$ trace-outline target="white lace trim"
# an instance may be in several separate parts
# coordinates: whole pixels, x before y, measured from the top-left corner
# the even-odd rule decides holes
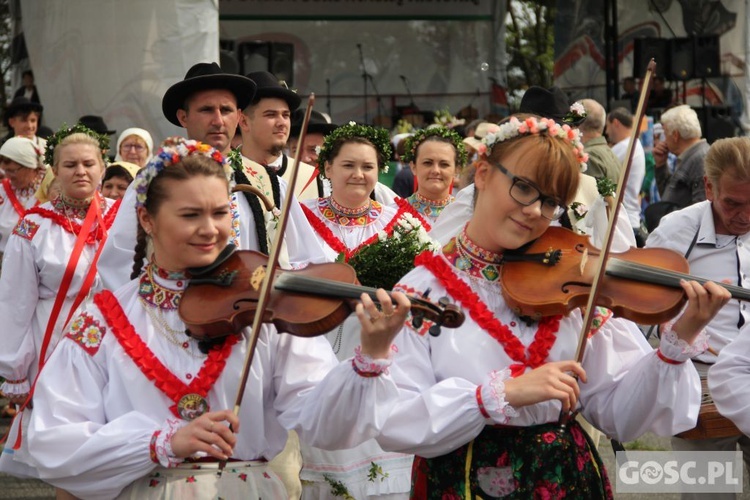
[[[511,378],[511,373],[509,368],[505,368],[499,371],[493,370],[489,375],[489,382],[481,386],[481,393],[485,409],[495,423],[502,424],[507,424],[511,418],[518,416],[517,412],[505,399],[505,386],[504,381]]]
[[[176,457],[173,452],[171,444],[172,439],[175,433],[187,423],[186,421],[171,419],[167,419],[156,441],[155,448],[157,458],[159,462],[163,467],[168,468],[175,467],[183,462],[183,458]]]
[[[704,328],[695,339],[691,346],[688,342],[679,338],[672,328],[677,319],[675,319],[662,325],[661,330],[661,336],[660,349],[663,355],[669,359],[680,362],[691,358],[701,354],[707,350],[709,346],[708,341],[708,334]]]
[[[25,395],[29,394],[30,388],[29,380],[25,379],[21,382],[17,383],[11,383],[6,380],[0,387],[0,392],[8,396],[13,395],[15,396],[20,395]]]
[[[392,363],[393,353],[398,351],[396,346],[392,345],[387,358],[383,359],[374,359],[367,355],[363,355],[361,351],[361,346],[357,346],[355,349],[355,355],[352,362],[356,372],[362,376],[377,376],[383,373],[388,373],[388,369]]]

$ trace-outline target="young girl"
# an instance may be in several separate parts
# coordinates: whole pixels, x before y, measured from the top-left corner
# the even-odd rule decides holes
[[[5,380],[0,389],[15,404],[24,404],[40,367],[53,351],[62,335],[62,330],[76,300],[82,300],[90,290],[101,289],[98,275],[89,273],[97,251],[116,213],[117,205],[99,194],[98,188],[104,170],[103,147],[107,141],[82,125],[69,129],[62,129],[47,142],[47,158],[60,184],[61,194],[49,202],[28,210],[11,235],[6,246],[0,283],[0,315],[3,319],[0,328],[0,374]],[[25,436],[21,441],[19,449],[15,450],[20,422],[28,424],[31,408],[27,407],[14,421],[0,460],[0,470],[20,476],[36,476],[36,471],[30,465]],[[85,219],[90,210],[100,210],[104,227],[95,219],[79,253],[74,252]]]
[[[403,216],[418,224],[414,217],[408,217],[411,209],[408,204],[398,207],[385,206],[371,199],[370,195],[378,180],[378,173],[386,164],[391,152],[388,132],[384,129],[351,123],[337,128],[326,137],[318,159],[320,171],[330,181],[332,193],[329,197],[302,201],[302,207],[321,245],[325,248],[327,260],[334,263],[342,253],[346,262],[369,245],[380,242],[379,233],[382,239],[391,238]],[[317,499],[334,498],[333,492],[344,489],[354,498],[407,498],[412,460],[411,455],[383,452],[374,440],[354,449],[331,452],[303,446],[302,451],[304,464],[301,476],[303,484],[303,499]],[[353,315],[327,335],[337,356],[342,360],[354,356],[357,343],[359,323]],[[403,268],[393,279],[393,283],[408,270]],[[381,268],[385,273],[386,263]]]
[[[302,339],[279,334],[270,326],[262,327],[239,418],[231,412],[249,342],[249,330],[228,336],[209,349],[188,335],[176,308],[190,279],[187,269],[212,264],[224,248],[231,229],[226,163],[220,153],[205,144],[181,139],[160,149],[135,180],[139,225],[137,257],[149,238],[154,250],[142,275],[114,292],[102,292],[76,316],[59,347],[42,372],[34,400],[35,409],[28,440],[43,479],[83,498],[288,498],[281,482],[265,463],[283,448],[289,429],[296,429],[303,441],[338,448],[358,444],[359,426],[371,427],[368,417],[354,409],[367,407],[364,401],[379,401],[392,390],[377,374],[385,368],[395,325],[405,319],[408,302],[397,295],[398,311],[382,292],[382,314],[369,301],[367,310],[358,305],[362,334],[361,356],[332,370],[331,377],[346,387],[347,395],[327,391],[324,376],[337,363],[325,339]],[[230,460],[220,475],[218,460]]]
[[[408,163],[417,181],[417,191],[410,196],[406,200],[426,223],[428,230],[446,206],[454,200],[451,191],[458,171],[466,165],[467,155],[461,136],[452,130],[441,126],[435,126],[416,132],[413,136],[406,138],[406,152],[403,158]]]
[[[427,336],[428,320],[416,331],[408,322],[395,342],[398,351],[390,374],[401,390],[394,410],[381,414],[379,442],[383,449],[417,454],[411,486],[413,498],[521,498],[542,497],[611,498],[610,485],[598,454],[573,418],[564,428],[557,422],[561,412],[579,411],[607,435],[626,442],[647,431],[668,435],[693,427],[700,404],[700,383],[689,358],[706,347],[706,340],[698,334],[730,295],[712,282],[703,287],[693,282],[682,285],[690,301],[681,318],[666,325],[659,350],[651,349],[634,323],[612,317],[611,312],[598,308],[582,364],[573,361],[583,320],[578,309],[564,317],[548,317],[535,324],[514,314],[504,301],[498,276],[505,254],[543,235],[553,219],[559,218],[576,191],[579,170],[586,160],[577,132],[547,119],[528,116],[509,120],[484,139],[486,150],[477,163],[475,209],[467,226],[438,253],[424,253],[415,260],[418,267],[402,279],[398,288],[414,294],[430,289],[432,297],[449,297],[464,309],[467,321],[457,330],[444,328],[440,337]]]

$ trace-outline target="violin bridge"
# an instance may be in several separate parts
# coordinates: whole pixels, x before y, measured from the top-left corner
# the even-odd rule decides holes
[[[258,266],[253,272],[251,276],[249,281],[254,290],[258,291],[262,285],[263,281],[265,277],[266,271],[264,266]]]
[[[583,276],[588,257],[588,249],[584,249],[581,258],[579,272],[582,277]]]

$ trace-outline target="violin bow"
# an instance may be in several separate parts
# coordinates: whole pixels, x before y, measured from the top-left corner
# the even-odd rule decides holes
[[[645,113],[645,108],[650,92],[653,74],[656,68],[656,64],[652,58],[647,67],[640,95],[628,146],[626,159],[621,170],[614,199],[615,205],[610,212],[609,222],[603,242],[599,261],[592,281],[591,290],[584,313],[583,323],[576,354],[576,362],[581,363],[583,359],[590,329],[594,318],[596,304],[601,292],[601,284],[606,271],[606,264],[611,248],[612,241],[624,195],[626,181],[629,175],[637,141],[640,134],[641,123]],[[563,423],[567,420],[562,417]]]
[[[286,194],[279,218],[276,231],[270,248],[266,271],[260,290],[257,307],[252,326],[250,341],[240,380],[240,385],[235,399],[234,414],[238,417],[240,411],[261,327],[265,309],[269,301],[276,269],[291,206],[297,181],[297,173],[301,155],[296,155],[291,170]],[[308,99],[307,107],[301,127],[298,151],[302,151],[315,98],[312,92]],[[219,464],[219,476],[227,462],[222,460]],[[254,221],[258,224],[264,221]]]

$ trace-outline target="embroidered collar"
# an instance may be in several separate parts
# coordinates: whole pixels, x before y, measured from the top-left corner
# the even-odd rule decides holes
[[[382,205],[376,201],[371,201],[365,206],[358,209],[348,209],[335,202],[332,197],[318,198],[318,208],[323,217],[330,222],[343,226],[366,226],[377,220],[382,212]]]
[[[499,269],[503,259],[502,255],[484,249],[480,247],[470,239],[466,233],[466,225],[461,232],[446,245],[443,249],[443,254],[448,261],[456,268],[474,278],[486,280],[492,282],[497,282],[500,275]]]
[[[64,230],[72,235],[77,236],[81,230],[82,225],[72,220],[63,210],[57,209],[53,203],[54,210],[50,210],[41,206],[37,206],[33,207],[26,212],[26,215],[35,214],[51,220],[58,225]],[[93,244],[100,241],[104,238],[106,231],[111,227],[120,205],[121,200],[117,200],[108,210],[108,200],[97,193],[100,203],[101,210],[103,213],[104,229],[97,223],[89,234],[86,241],[87,244]],[[80,219],[85,219],[86,213],[84,213]]]
[[[180,299],[187,282],[183,273],[172,273],[160,268],[154,264],[150,263],[146,268],[146,272],[142,274],[139,282],[138,293],[144,304],[160,309],[171,310],[175,310],[178,308]]]
[[[429,218],[433,221],[438,217],[446,206],[456,199],[450,195],[445,199],[437,201],[426,198],[420,195],[417,191],[407,198],[407,200],[417,212],[424,216]]]
[[[362,248],[378,240],[378,232],[364,241],[354,249],[349,249],[344,242],[335,235],[322,219],[304,204],[299,204],[315,232],[338,254],[344,254],[344,262],[348,261],[352,256]],[[392,234],[395,226],[404,213],[409,211],[400,205],[397,212],[394,216],[382,230],[389,238]],[[373,208],[382,209],[382,206],[378,202],[373,202]],[[325,214],[322,209],[319,211],[326,220],[331,220]],[[318,200],[318,208],[320,209],[321,203],[327,200],[323,198]]]
[[[50,201],[54,208],[58,211],[71,217],[79,219],[85,219],[89,207],[91,202],[91,198],[80,200],[67,197],[61,193],[59,196]],[[104,197],[97,192],[96,196],[98,196],[100,202],[100,206],[104,207]]]
[[[523,374],[527,368],[537,368],[546,362],[550,349],[555,343],[560,322],[561,316],[546,317],[542,319],[532,342],[527,349],[508,326],[499,321],[493,313],[467,283],[457,276],[453,268],[440,255],[427,251],[419,255],[415,260],[415,264],[427,268],[438,280],[452,298],[459,303],[468,311],[473,321],[501,345],[509,358],[515,362],[510,367],[511,373],[513,377]]]

